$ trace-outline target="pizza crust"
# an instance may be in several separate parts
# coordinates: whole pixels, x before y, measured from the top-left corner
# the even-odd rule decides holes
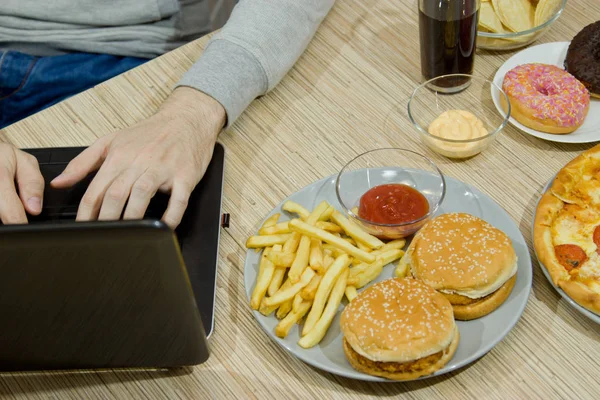
[[[546,192],[542,197],[538,205],[534,223],[534,245],[536,253],[540,262],[548,271],[554,284],[558,286],[560,280],[569,279],[569,274],[559,262],[555,253],[551,232],[551,227],[552,223],[559,211],[563,208],[564,204],[561,200],[554,196],[550,192]]]
[[[577,281],[567,280],[559,280],[558,286],[576,302],[580,305],[593,312],[600,314],[600,295],[594,292],[585,285]]]

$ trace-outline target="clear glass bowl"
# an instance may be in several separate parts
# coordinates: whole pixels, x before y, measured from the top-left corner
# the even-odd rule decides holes
[[[544,23],[538,26],[525,31],[517,32],[496,33],[484,31],[479,25],[478,29],[477,48],[491,50],[511,50],[525,47],[542,36],[548,29],[561,15],[566,5],[567,0],[561,0],[556,12]]]
[[[502,89],[487,79],[471,75],[461,74],[454,74],[441,76],[427,81],[415,89],[408,103],[408,114],[409,118],[419,133],[423,142],[434,151],[449,158],[469,158],[486,149],[497,137],[500,132],[507,124],[510,116],[510,102]],[[442,138],[429,133],[429,125],[443,113],[452,110],[463,110],[471,113],[480,120],[487,131],[487,135],[463,140]],[[447,80],[451,78],[469,79],[470,83],[465,89],[457,92],[448,93],[445,89],[440,91],[438,81],[443,79]],[[498,91],[500,96],[505,98],[507,106],[506,111],[498,111],[494,104],[491,93],[492,84]]]
[[[438,168],[431,160],[424,156],[409,150],[394,148],[383,148],[366,152],[356,157],[344,166],[337,176],[336,183],[336,195],[346,214],[369,233],[382,239],[396,239],[408,236],[419,230],[437,211],[444,198],[446,187],[444,176]],[[384,224],[373,222],[362,218],[357,214],[361,196],[372,188],[382,184],[405,184],[415,189],[425,196],[429,204],[429,210],[427,214],[418,219],[399,224]]]

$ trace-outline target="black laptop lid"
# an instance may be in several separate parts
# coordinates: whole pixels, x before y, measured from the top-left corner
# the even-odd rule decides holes
[[[51,232],[41,225],[3,226],[0,244],[0,319],[3,323],[0,332],[0,370],[27,370],[83,368],[142,367],[170,367],[199,364],[208,358],[206,337],[174,235],[163,223],[148,221],[65,224]],[[69,243],[70,251],[64,251],[64,243]]]

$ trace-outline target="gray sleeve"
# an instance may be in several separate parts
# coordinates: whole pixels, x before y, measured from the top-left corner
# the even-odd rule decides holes
[[[255,98],[268,92],[278,83],[297,60],[312,38],[316,30],[333,5],[334,0],[242,0],[234,9],[230,18],[221,31],[210,40],[203,54],[198,60],[176,85],[193,87],[211,96],[223,105],[227,114],[227,128],[231,125]]]

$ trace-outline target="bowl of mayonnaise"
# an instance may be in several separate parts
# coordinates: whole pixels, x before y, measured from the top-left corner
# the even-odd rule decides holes
[[[436,77],[423,83],[415,89],[408,103],[408,114],[411,121],[420,135],[423,142],[434,151],[446,157],[459,159],[473,157],[487,148],[495,139],[508,122],[510,115],[510,107],[505,111],[499,112],[495,106],[491,94],[491,86],[495,86],[500,95],[505,97],[507,105],[509,103],[508,98],[504,92],[491,81],[484,78],[466,74],[454,74]],[[444,85],[454,81],[468,82],[461,91],[450,91],[444,90]]]

